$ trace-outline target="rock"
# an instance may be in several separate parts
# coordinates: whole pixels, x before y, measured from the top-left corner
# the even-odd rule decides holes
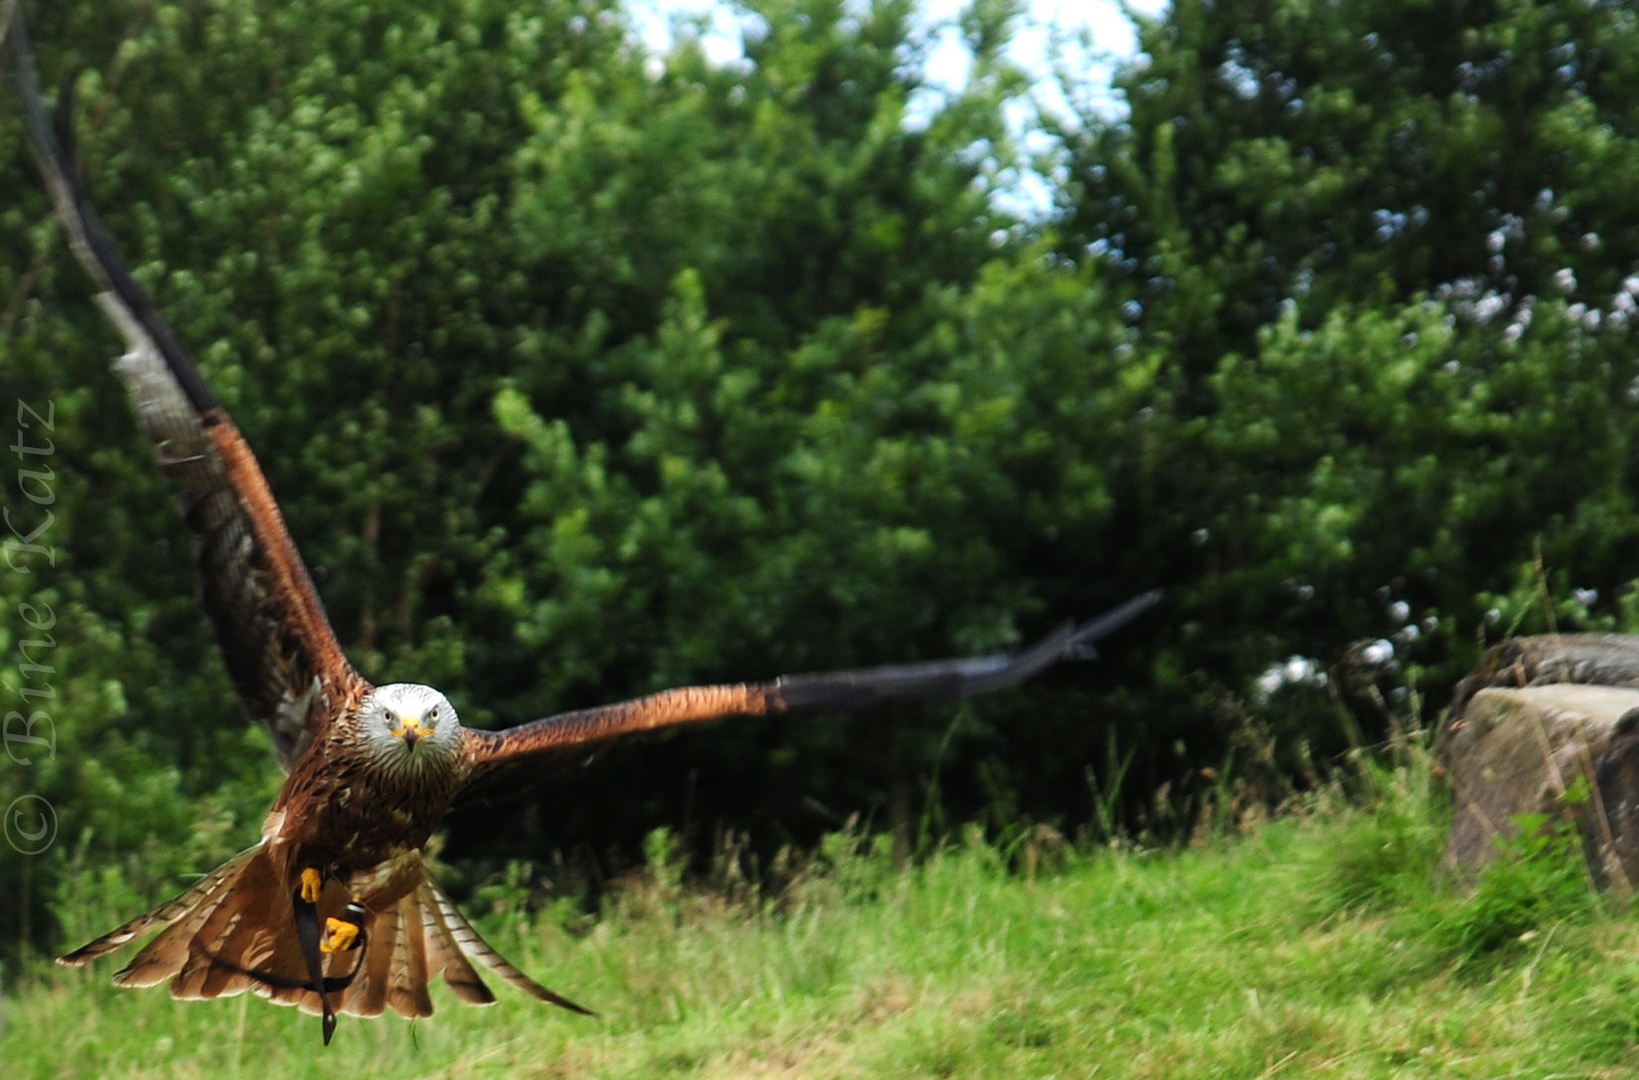
[[[1556,634],[1513,639],[1492,647],[1475,670],[1456,687],[1449,711],[1454,718],[1462,714],[1469,700],[1482,688],[1503,686],[1520,687],[1562,683],[1639,687],[1639,635],[1607,634]]]
[[[1472,688],[1448,728],[1441,754],[1455,796],[1454,821],[1447,849],[1448,866],[1468,879],[1495,857],[1495,837],[1518,835],[1510,820],[1521,814],[1539,814],[1573,823],[1581,834],[1596,877],[1627,893],[1639,874],[1639,688],[1552,682],[1540,685]],[[1575,804],[1560,797],[1580,778],[1589,797]],[[1483,668],[1463,684],[1465,688],[1482,675]],[[1610,642],[1602,640],[1593,651],[1603,650]]]
[[[1616,885],[1625,895],[1632,895],[1635,885],[1639,885],[1639,710],[1630,710],[1617,723],[1605,753],[1599,761],[1594,789],[1598,796],[1602,812],[1596,823],[1600,830],[1584,837],[1590,853],[1590,861],[1602,881]]]

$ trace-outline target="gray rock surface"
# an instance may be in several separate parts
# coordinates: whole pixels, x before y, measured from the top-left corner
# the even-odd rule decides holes
[[[1573,823],[1580,832],[1597,877],[1626,893],[1639,878],[1639,688],[1550,682],[1544,684],[1512,687],[1492,685],[1473,689],[1447,729],[1441,755],[1455,796],[1454,819],[1446,856],[1450,868],[1469,878],[1496,856],[1496,838],[1518,835],[1510,819],[1533,812]],[[1574,805],[1561,797],[1580,776],[1589,797]],[[1607,638],[1596,645],[1600,651],[1610,644]]]

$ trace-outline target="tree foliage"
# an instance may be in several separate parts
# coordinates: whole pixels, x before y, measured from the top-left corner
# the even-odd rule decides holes
[[[637,49],[617,7],[601,0],[519,5],[479,0],[407,5],[200,3],[164,7],[91,1],[29,12],[46,79],[71,73],[90,197],[261,457],[349,654],[369,679],[430,681],[452,694],[468,723],[495,724],[676,685],[1001,648],[1126,596],[1141,585],[1077,571],[1116,535],[1100,457],[1124,453],[1117,419],[1139,407],[1111,348],[1122,335],[1094,273],[1056,261],[990,208],[996,165],[1011,154],[1000,112],[1019,79],[999,58],[1006,8],[969,20],[983,49],[969,90],[908,120],[922,75],[907,1],[768,0],[743,64],[714,68],[690,40],[659,64]],[[105,364],[116,350],[54,228],[15,138],[6,138],[3,295],[17,299],[3,342],[11,396],[56,407],[56,566],[6,578],[7,599],[54,605],[57,745],[49,763],[4,782],[48,796],[62,811],[57,858],[126,863],[139,892],[249,841],[277,778],[238,713],[192,602],[185,536]],[[999,797],[1016,813],[1081,816],[1092,687],[1077,675],[1065,689],[950,709],[725,728],[628,751],[455,823],[451,851],[484,858],[625,845],[659,822],[753,830],[763,842],[809,838],[851,812],[910,829],[934,770],[961,816]],[[1034,734],[1041,751],[1005,759],[1014,728]]]
[[[68,0],[27,6],[47,83],[71,88],[90,197],[260,455],[347,650],[367,678],[438,684],[475,725],[495,725],[674,685],[1001,648],[1160,583],[1169,604],[1090,665],[963,706],[734,726],[630,748],[454,818],[446,853],[471,863],[577,848],[598,865],[663,822],[700,844],[717,828],[749,831],[763,851],[859,814],[908,838],[959,820],[1105,822],[1108,786],[1126,776],[1133,827],[1190,819],[1190,794],[1251,724],[1323,754],[1343,741],[1342,706],[1368,731],[1385,723],[1382,699],[1415,687],[1428,717],[1484,640],[1518,628],[1630,625],[1639,524],[1632,507],[1639,238],[1623,185],[1634,158],[1639,27],[1617,3],[1183,1],[1140,33],[1145,56],[1119,77],[1131,115],[1059,124],[1050,219],[1021,222],[996,208],[1018,156],[1004,119],[1028,88],[1003,55],[1016,4],[982,1],[962,18],[975,73],[961,94],[930,92],[912,0],[757,0],[744,60],[715,66],[688,35],[664,58],[644,54],[615,0],[381,2]],[[255,732],[245,729],[193,601],[185,533],[105,363],[119,348],[65,252],[7,109],[0,124],[0,403],[52,410],[49,506],[4,476],[13,517],[51,511],[54,559],[10,548],[27,573],[0,568],[0,685],[19,704],[30,681],[50,684],[54,751],[0,770],[0,802],[37,792],[60,809],[61,840],[42,858],[0,861],[4,906],[41,925],[43,897],[71,863],[123,867],[129,889],[151,894],[250,840],[277,780]],[[20,612],[52,610],[49,647]]]
[[[1631,72],[1639,59],[1639,26],[1625,4],[1572,1],[1463,4],[1184,0],[1140,32],[1144,59],[1119,76],[1132,114],[1065,132],[1068,183],[1059,193],[1060,252],[1102,266],[1158,376],[1157,423],[1166,446],[1147,526],[1189,619],[1169,669],[1194,672],[1211,696],[1262,697],[1249,676],[1285,654],[1317,658],[1356,689],[1411,680],[1436,708],[1483,643],[1508,632],[1627,625],[1639,527],[1632,505],[1636,390],[1631,318],[1639,308],[1639,233],[1621,185],[1639,161]],[[1320,737],[1326,706],[1316,700],[1290,718],[1298,734]]]

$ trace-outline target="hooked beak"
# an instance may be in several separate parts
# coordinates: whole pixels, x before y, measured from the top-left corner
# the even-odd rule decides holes
[[[402,737],[408,749],[413,750],[416,743],[423,733],[419,719],[412,717],[406,717],[403,721]]]

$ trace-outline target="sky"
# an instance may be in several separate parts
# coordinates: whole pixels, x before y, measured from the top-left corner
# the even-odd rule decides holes
[[[1069,118],[1073,113],[1052,79],[1051,42],[1055,31],[1086,34],[1086,47],[1072,44],[1066,58],[1083,76],[1076,81],[1088,89],[1088,105],[1112,119],[1124,113],[1123,103],[1107,90],[1115,64],[1136,52],[1136,30],[1118,0],[1028,0],[1006,55],[1037,80],[1033,95],[1038,107]],[[741,56],[742,16],[721,0],[626,0],[645,42],[656,52],[664,51],[673,40],[672,20],[679,16],[706,15],[711,28],[703,40],[709,58],[724,64]],[[922,0],[925,25],[937,28],[936,44],[929,58],[928,79],[933,86],[951,90],[960,89],[972,64],[953,24],[967,0]],[[1046,211],[1049,200],[1047,183],[1028,173],[1010,186],[1005,202],[1028,217]],[[1156,16],[1166,7],[1165,0],[1129,0],[1130,6],[1144,15]],[[1025,135],[1031,120],[1029,109],[1021,107],[1009,114],[1016,135]],[[1027,152],[1042,149],[1026,137],[1024,145]],[[917,102],[911,102],[913,121]]]
[[[1011,58],[1029,71],[1038,73],[1045,79],[1050,69],[1049,53],[1050,27],[1090,33],[1094,53],[1105,53],[1114,58],[1129,57],[1137,48],[1133,25],[1116,0],[1029,0],[1010,49]],[[718,0],[627,0],[646,43],[660,52],[673,40],[669,24],[673,15],[709,14],[713,30],[707,37],[708,54],[722,62],[739,56],[740,21],[731,6]],[[942,33],[940,46],[931,58],[929,75],[935,82],[955,87],[964,79],[969,65],[953,27]],[[966,0],[923,0],[925,22],[950,27]],[[1132,7],[1148,16],[1158,14],[1165,6],[1164,0],[1133,0]],[[1108,63],[1088,55],[1090,70],[1108,71]]]
[[[1077,84],[1088,89],[1087,106],[1112,119],[1124,114],[1123,102],[1109,91],[1115,63],[1132,56],[1138,47],[1133,25],[1117,0],[1026,0],[1026,9],[1016,25],[1007,56],[1037,80],[1033,95],[1035,106],[1071,119],[1075,114],[1052,78],[1052,40],[1055,32],[1086,35],[1084,44],[1070,44],[1065,59],[1080,75]],[[724,0],[626,0],[647,47],[663,53],[674,37],[673,21],[680,16],[704,15],[711,22],[703,40],[707,57],[725,64],[741,57],[742,15]],[[928,80],[931,85],[957,91],[973,64],[957,33],[956,18],[968,0],[923,0],[923,24],[936,30],[936,43],[928,59]],[[1037,218],[1051,208],[1051,186],[1040,176],[1025,172],[1006,184],[997,203],[1025,218]],[[1031,139],[1031,109],[1020,104],[1007,115],[1026,152],[1041,152],[1048,136],[1038,133]],[[1152,17],[1165,9],[1165,0],[1129,0],[1133,9]],[[917,101],[910,100],[911,123],[915,123]],[[930,110],[937,104],[935,96],[922,104]]]

